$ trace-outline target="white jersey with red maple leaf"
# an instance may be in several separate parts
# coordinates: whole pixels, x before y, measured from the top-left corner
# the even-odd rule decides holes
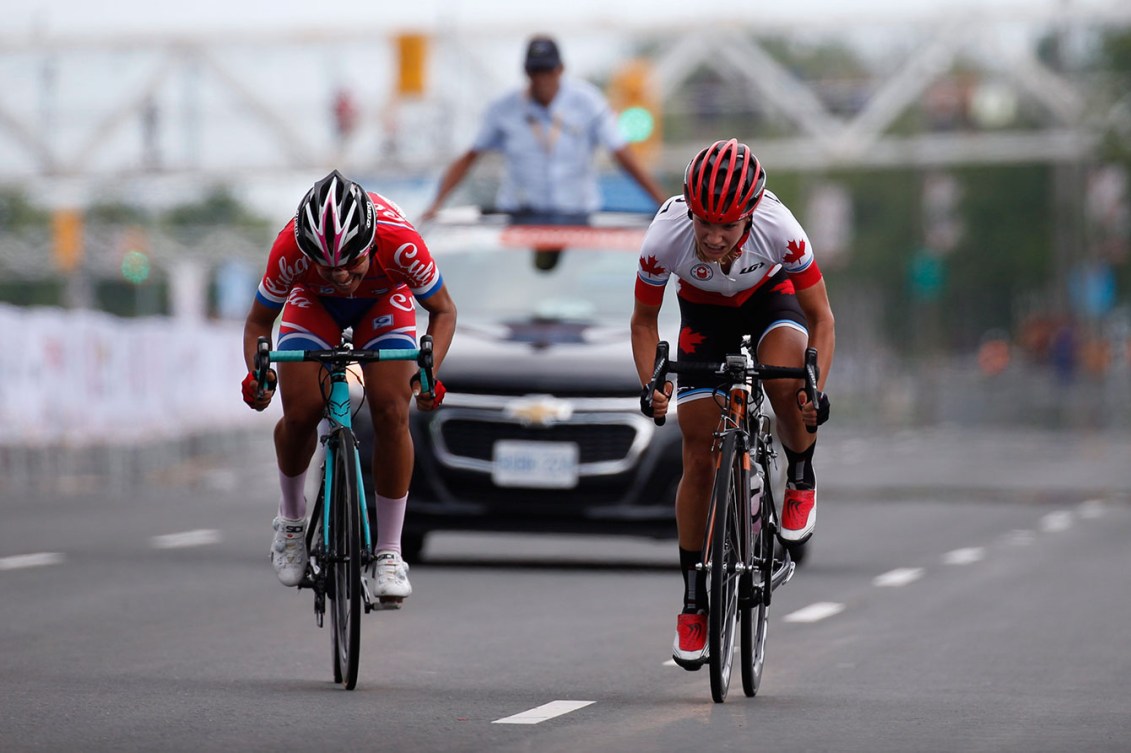
[[[662,304],[665,286],[673,274],[680,282],[677,295],[692,302],[728,306],[740,306],[779,270],[785,269],[795,289],[805,289],[822,279],[807,235],[788,208],[768,189],[754,212],[751,231],[741,246],[740,253],[725,272],[718,262],[703,262],[696,254],[693,224],[682,196],[673,197],[665,203],[651,223],[642,245],[635,296],[641,303],[654,306]]]

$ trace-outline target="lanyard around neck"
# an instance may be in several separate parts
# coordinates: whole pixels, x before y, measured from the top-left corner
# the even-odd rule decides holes
[[[552,114],[549,127],[540,118],[532,112],[528,112],[526,118],[536,139],[547,154],[551,153],[562,132],[563,126],[562,120],[558,114]]]

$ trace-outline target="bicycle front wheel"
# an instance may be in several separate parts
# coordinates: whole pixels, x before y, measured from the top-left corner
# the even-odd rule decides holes
[[[336,431],[330,442],[333,456],[332,469],[330,526],[330,577],[332,584],[333,607],[331,611],[335,666],[335,680],[351,691],[356,685],[360,654],[360,629],[362,609],[361,582],[362,557],[361,544],[361,505],[356,474],[357,446],[351,431],[343,427]]]
[[[747,503],[748,492],[738,489],[742,479],[737,465],[737,435],[729,432],[723,440],[710,506],[710,595],[708,625],[709,661],[712,696],[716,703],[724,702],[728,692],[733,660],[739,597],[739,583],[741,579],[744,548],[742,544],[742,505]]]
[[[748,574],[750,586],[750,599],[740,607],[740,651],[744,694],[748,697],[754,697],[759,689],[764,665],[766,636],[768,627],[769,597],[772,591],[772,569],[776,536],[772,522],[768,520],[768,513],[773,507],[772,493],[767,475],[764,485],[761,511],[751,539],[753,570]]]

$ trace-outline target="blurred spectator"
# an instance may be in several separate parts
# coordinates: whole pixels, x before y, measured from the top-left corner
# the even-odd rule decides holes
[[[529,40],[524,66],[529,86],[510,92],[490,104],[471,148],[452,163],[443,174],[434,202],[422,213],[425,220],[433,218],[452,191],[459,185],[483,151],[501,151],[506,165],[494,209],[518,215],[545,215],[581,219],[600,208],[601,200],[594,159],[597,146],[606,147],[620,166],[660,205],[668,197],[635,158],[619,131],[615,115],[604,95],[590,83],[563,77],[564,67],[557,43],[548,36],[536,36]]]
[[[1050,357],[1055,372],[1062,382],[1071,382],[1074,378],[1076,373],[1078,357],[1078,339],[1074,328],[1071,324],[1066,322],[1057,327],[1053,333],[1050,344]]]
[[[991,330],[983,336],[978,352],[978,364],[982,373],[987,376],[995,376],[1000,374],[1008,368],[1011,360],[1011,347],[1006,333],[1000,330]]]
[[[336,92],[333,102],[332,109],[336,135],[340,144],[345,142],[354,132],[358,123],[359,109],[350,90],[342,88]]]

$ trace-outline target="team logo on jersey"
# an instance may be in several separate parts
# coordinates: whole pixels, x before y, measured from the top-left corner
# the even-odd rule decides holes
[[[703,263],[698,263],[691,267],[690,272],[691,277],[700,282],[710,280],[713,276],[713,270],[710,265]]]
[[[374,318],[372,321],[372,326],[374,330],[381,330],[392,326],[394,322],[394,318],[392,314],[387,314]]]
[[[388,301],[393,307],[406,312],[412,312],[415,310],[413,300],[411,297],[401,293],[394,293],[389,297]]]
[[[788,252],[784,257],[784,261],[791,264],[799,262],[805,256],[806,250],[806,243],[804,239],[792,240],[787,243]]]
[[[411,282],[412,287],[419,289],[425,287],[435,278],[436,264],[430,260],[426,262],[417,258],[419,250],[414,243],[409,242],[401,245],[394,253],[394,261]]]
[[[643,273],[648,276],[663,276],[667,271],[658,261],[654,254],[646,257],[642,257],[640,261],[640,268]]]
[[[679,339],[679,348],[681,352],[690,354],[695,352],[697,348],[706,338],[699,333],[694,331],[688,327],[683,327],[680,332]]]

